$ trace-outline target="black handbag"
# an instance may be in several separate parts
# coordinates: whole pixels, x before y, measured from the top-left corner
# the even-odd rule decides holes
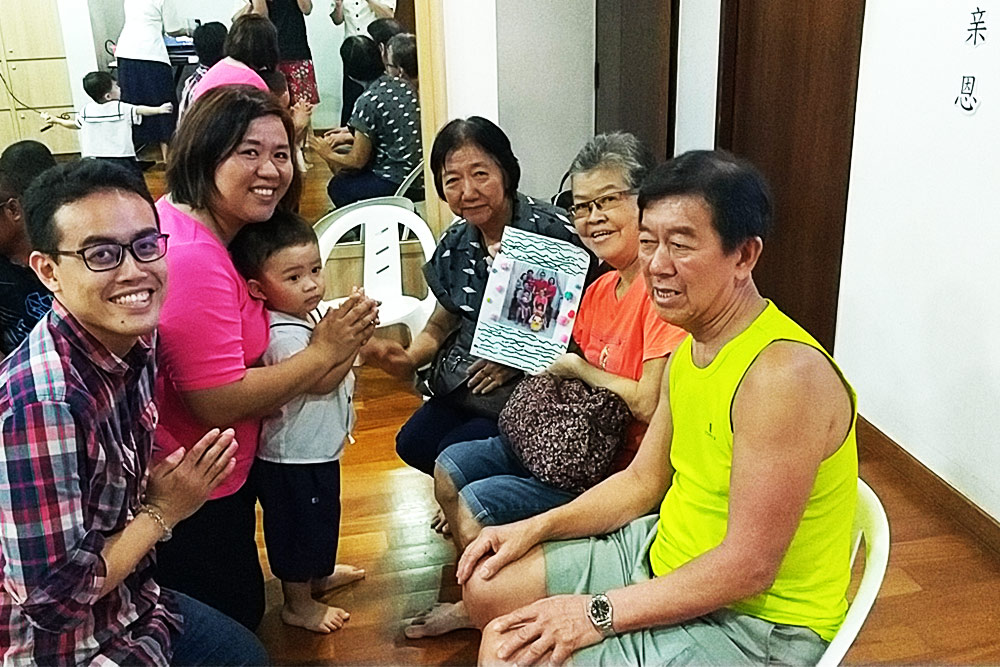
[[[429,367],[418,374],[418,388],[424,394],[435,397],[447,397],[448,401],[479,416],[487,417],[496,420],[514,389],[523,377],[523,373],[519,372],[505,383],[486,394],[473,394],[468,386],[469,369],[478,359],[458,345],[458,331],[452,333],[438,351]]]

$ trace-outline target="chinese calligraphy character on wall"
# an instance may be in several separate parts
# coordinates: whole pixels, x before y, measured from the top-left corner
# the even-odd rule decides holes
[[[962,76],[961,91],[956,98],[954,104],[967,114],[971,114],[975,112],[979,105],[979,101],[974,95],[974,90],[976,78],[973,76]]]
[[[972,46],[979,46],[980,42],[985,42],[986,38],[985,33],[987,30],[983,17],[986,12],[977,6],[976,10],[971,12],[972,18],[970,26],[967,30],[968,34],[966,42],[971,42]]]

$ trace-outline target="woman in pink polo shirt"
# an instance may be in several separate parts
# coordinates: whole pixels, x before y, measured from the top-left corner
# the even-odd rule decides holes
[[[301,186],[291,158],[294,130],[290,117],[273,95],[242,84],[209,90],[193,104],[175,138],[166,174],[168,193],[156,203],[163,233],[169,234],[168,289],[160,320],[157,395],[160,419],[156,434],[157,456],[162,457],[192,440],[191,433],[203,433],[207,425],[235,428],[238,445],[236,469],[197,513],[174,530],[172,540],[159,546],[157,583],[189,594],[255,630],[264,612],[264,587],[255,541],[255,495],[245,482],[257,448],[261,418],[302,393],[334,367],[335,349],[348,326],[374,326],[375,306],[372,300],[355,298],[348,304],[348,317],[325,317],[315,328],[309,347],[276,366],[256,367],[268,344],[268,321],[262,302],[250,298],[245,282],[235,270],[226,247],[242,226],[270,219],[276,208],[292,209],[298,201]]]

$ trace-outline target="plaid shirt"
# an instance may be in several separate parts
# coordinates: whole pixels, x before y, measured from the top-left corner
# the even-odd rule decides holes
[[[108,568],[101,554],[108,538],[122,530],[135,515],[145,484],[157,414],[151,395],[155,370],[152,337],[139,341],[123,360],[112,354],[56,301],[52,311],[32,330],[25,342],[0,364],[0,648],[4,665],[146,664],[167,665],[171,655],[171,637],[180,631],[181,621],[175,600],[153,581],[154,557],[150,551],[115,589],[99,598]]]

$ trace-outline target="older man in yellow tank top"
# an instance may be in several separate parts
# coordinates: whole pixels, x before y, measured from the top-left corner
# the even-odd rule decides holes
[[[691,334],[670,358],[659,405],[633,464],[566,505],[522,522],[485,529],[460,558],[458,573],[471,614],[484,628],[480,659],[484,663],[574,662],[581,664],[698,664],[815,663],[843,621],[849,577],[850,533],[854,513],[857,471],[855,394],[832,359],[809,334],[758,293],[752,277],[771,218],[770,197],[764,180],[754,167],[723,152],[698,151],[683,155],[655,170],[640,188],[640,258],[649,293],[660,316]]]

